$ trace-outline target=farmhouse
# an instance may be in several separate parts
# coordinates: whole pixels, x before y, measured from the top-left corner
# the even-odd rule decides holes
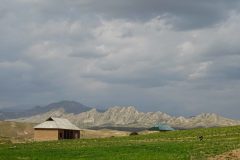
[[[44,122],[34,127],[34,140],[37,141],[46,141],[53,140],[70,139],[79,139],[80,137],[80,129],[74,125],[68,120],[67,119],[50,117]]]

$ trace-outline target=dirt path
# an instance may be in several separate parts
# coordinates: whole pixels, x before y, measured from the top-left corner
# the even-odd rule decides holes
[[[221,154],[222,155],[218,155],[214,157],[208,158],[208,160],[240,160],[240,149],[236,149],[238,150],[235,150]]]

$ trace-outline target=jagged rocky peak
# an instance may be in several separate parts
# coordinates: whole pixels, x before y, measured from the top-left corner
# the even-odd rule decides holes
[[[186,118],[182,116],[180,116],[175,119],[182,122],[187,120],[186,119]]]
[[[82,112],[85,114],[94,114],[98,113],[98,110],[96,108],[92,108],[92,109],[86,112]],[[81,114],[81,113],[80,112],[80,114]]]
[[[99,112],[96,108],[91,108],[85,112],[82,112],[78,114],[70,113],[66,112],[66,108],[63,107],[40,114],[19,119],[15,119],[16,121],[35,122],[40,122],[51,116],[63,117],[67,118],[81,128],[109,126],[107,127],[136,127],[147,128],[159,123],[165,123],[177,128],[189,128],[204,127],[221,126],[240,125],[240,121],[233,120],[225,118],[213,113],[205,113],[189,118],[182,117],[182,116],[178,117],[174,117],[162,112],[140,112],[133,106],[122,107],[118,106],[114,106],[105,111]],[[63,103],[66,104],[66,102]]]
[[[133,106],[122,107],[118,106],[115,106],[110,108],[106,111],[109,112],[126,112],[124,111],[131,112],[138,112],[136,108]]]
[[[203,113],[194,117],[196,119],[203,119],[213,121],[211,122],[225,119],[227,120],[227,118],[222,117],[214,113]]]
[[[127,112],[132,114],[136,113],[135,114],[139,113],[137,109],[133,106],[129,106],[127,107],[123,107],[122,110],[123,112]]]
[[[58,117],[64,114],[65,113],[65,109],[63,108],[57,108],[59,109],[54,109],[50,111],[49,111],[51,115],[52,113],[52,116]]]
[[[220,116],[214,113],[202,113],[197,116],[199,117],[217,117]]]

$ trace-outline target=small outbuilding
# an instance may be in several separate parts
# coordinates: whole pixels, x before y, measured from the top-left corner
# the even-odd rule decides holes
[[[176,130],[167,124],[158,124],[153,127],[148,130],[155,131],[172,131]]]
[[[44,122],[34,127],[34,140],[37,141],[48,141],[53,140],[70,139],[79,139],[80,137],[80,129],[69,121],[69,120],[62,118],[58,118],[50,117]]]

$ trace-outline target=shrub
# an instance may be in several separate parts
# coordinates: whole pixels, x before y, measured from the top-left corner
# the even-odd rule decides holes
[[[136,132],[132,132],[131,131],[130,136],[133,136],[140,135]]]

